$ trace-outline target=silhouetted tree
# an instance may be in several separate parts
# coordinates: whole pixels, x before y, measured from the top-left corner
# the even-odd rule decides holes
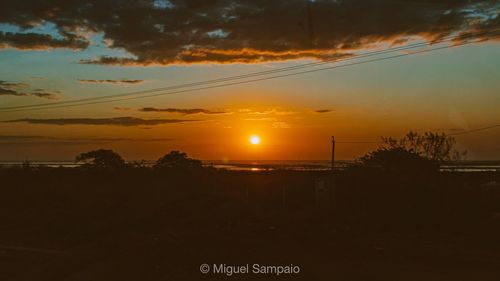
[[[422,171],[438,170],[440,163],[461,159],[466,153],[465,151],[461,152],[454,148],[456,142],[453,137],[435,133],[427,132],[420,134],[411,131],[399,140],[383,137],[383,146],[358,159],[358,164],[363,167],[375,167],[390,171],[400,171],[404,170],[413,171],[417,170]]]
[[[188,158],[186,153],[178,151],[172,151],[159,159],[158,159],[153,168],[159,169],[164,168],[187,169],[200,169],[202,166],[202,162],[199,160]]]
[[[385,149],[400,148],[406,150],[409,152],[415,153],[427,159],[440,162],[446,162],[455,160],[459,160],[465,157],[467,151],[459,151],[454,148],[456,143],[455,137],[445,135],[444,133],[438,134],[440,133],[426,132],[422,134],[411,131],[402,138],[398,140],[391,138],[382,138]]]
[[[437,170],[439,166],[438,162],[421,156],[417,153],[408,150],[401,147],[391,147],[387,148],[380,148],[358,159],[359,163],[362,167],[375,168],[379,168],[385,171],[426,171]]]
[[[89,151],[91,152],[82,153],[76,157],[76,162],[85,162],[83,166],[103,169],[117,169],[122,168],[126,166],[125,162],[121,156],[112,150],[100,149],[99,150]]]

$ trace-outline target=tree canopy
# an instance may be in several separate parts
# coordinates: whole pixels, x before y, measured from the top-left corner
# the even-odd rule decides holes
[[[76,162],[84,162],[84,166],[88,167],[104,169],[117,169],[125,167],[126,164],[123,158],[118,154],[112,150],[102,149],[90,151],[88,152],[82,153],[76,157]]]
[[[383,137],[383,145],[379,148],[358,159],[358,164],[364,167],[375,167],[393,171],[408,170],[437,170],[440,163],[463,159],[467,151],[460,151],[455,148],[456,141],[453,137],[442,134],[427,132],[421,134],[411,131],[403,137],[399,139]]]
[[[172,151],[165,155],[156,161],[154,168],[160,169],[163,168],[188,169],[197,169],[202,168],[202,162],[199,160],[188,158],[186,153],[178,151]]]
[[[452,161],[459,160],[465,157],[467,151],[460,151],[455,148],[456,144],[456,141],[454,137],[441,133],[426,132],[422,134],[412,131],[411,131],[398,140],[391,138],[382,138],[386,149],[398,148],[403,149],[409,152],[415,153],[425,158],[442,163]]]

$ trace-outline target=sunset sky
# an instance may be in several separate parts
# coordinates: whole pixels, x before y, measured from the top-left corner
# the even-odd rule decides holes
[[[500,1],[431,0],[391,1],[330,0],[244,1],[240,0],[102,1],[21,1],[1,0],[0,5],[0,161],[19,160],[72,160],[78,153],[98,148],[112,148],[128,160],[155,159],[172,150],[181,150],[196,158],[209,160],[282,159],[297,160],[328,159],[330,155],[330,136],[336,135],[338,159],[354,159],[377,147],[381,136],[400,136],[410,130],[443,132],[456,135],[458,147],[469,150],[468,159],[500,159],[500,127],[468,134],[466,131],[500,124]],[[359,54],[439,40],[452,39],[441,43],[389,54],[407,54],[435,47],[451,46],[443,49],[380,61],[274,79],[150,97],[65,107],[60,102],[114,95],[266,71],[335,59],[353,59],[339,64],[359,62],[373,58],[355,59]],[[14,110],[18,106],[53,103],[52,109]],[[251,144],[250,136],[260,136],[260,144]]]

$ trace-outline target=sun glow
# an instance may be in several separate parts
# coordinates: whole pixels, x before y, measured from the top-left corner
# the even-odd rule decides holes
[[[252,145],[259,145],[261,141],[260,137],[256,135],[252,135],[249,140]]]

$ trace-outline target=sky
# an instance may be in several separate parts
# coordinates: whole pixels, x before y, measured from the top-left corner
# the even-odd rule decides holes
[[[336,155],[337,159],[355,159],[378,147],[381,136],[399,137],[410,131],[456,134],[457,146],[468,151],[468,160],[500,160],[500,127],[467,134],[467,131],[500,124],[500,40],[500,1],[361,0],[273,1],[186,0],[88,1],[5,1],[0,2],[0,161],[73,160],[78,153],[100,148],[112,149],[128,160],[157,159],[172,150],[182,150],[192,157],[207,160],[312,160],[330,159],[330,136],[337,139]],[[257,77],[186,87],[185,84],[250,74],[259,73]],[[271,76],[324,68],[335,68],[270,79]],[[121,99],[112,96],[131,93],[132,99]],[[267,74],[287,67],[297,67],[291,71]],[[250,142],[251,136],[261,137],[258,146]],[[177,90],[149,91],[180,86]],[[396,55],[391,59],[366,62]],[[257,78],[266,78],[260,81],[247,81]],[[73,102],[89,98],[89,102]]]

